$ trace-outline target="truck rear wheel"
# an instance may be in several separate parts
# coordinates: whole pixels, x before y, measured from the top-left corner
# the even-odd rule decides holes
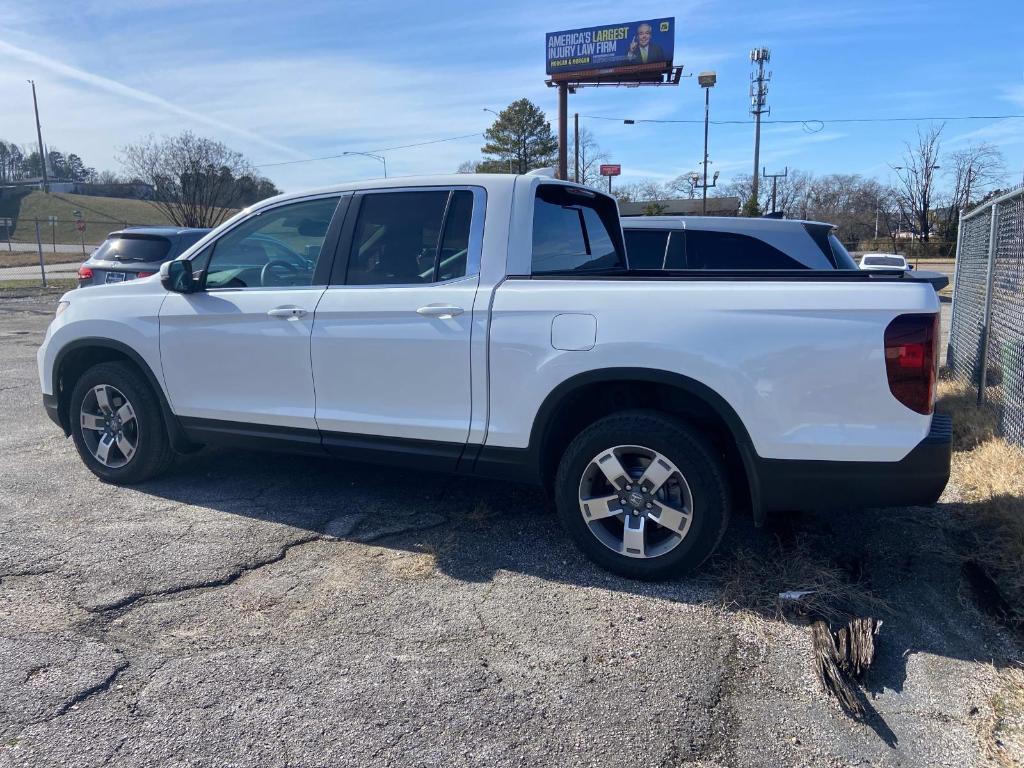
[[[562,457],[555,481],[556,506],[563,526],[587,557],[603,568],[631,578],[654,580],[671,578],[694,571],[713,553],[726,529],[730,513],[730,498],[721,461],[703,436],[682,420],[658,412],[637,410],[613,414],[590,425],[573,440]]]

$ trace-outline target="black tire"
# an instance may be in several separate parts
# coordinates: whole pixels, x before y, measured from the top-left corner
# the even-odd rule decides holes
[[[69,402],[69,419],[72,437],[79,454],[87,467],[104,482],[120,485],[130,485],[156,477],[167,469],[173,461],[174,453],[171,447],[158,398],[142,374],[132,365],[119,362],[104,362],[87,369],[74,385]],[[131,404],[137,423],[137,440],[135,452],[123,467],[108,467],[94,457],[84,435],[81,412],[83,402],[91,390],[101,384],[109,385],[120,391]]]
[[[718,454],[700,432],[682,420],[659,412],[635,410],[617,413],[601,419],[588,427],[572,441],[562,457],[555,480],[555,501],[560,521],[572,539],[588,558],[603,568],[626,577],[645,580],[661,580],[680,576],[694,571],[713,553],[728,526],[731,503],[725,472]],[[648,448],[661,454],[678,468],[692,496],[692,519],[684,536],[673,548],[663,554],[643,559],[627,556],[610,548],[592,532],[581,511],[580,500],[581,483],[593,459],[614,446],[634,446]]]

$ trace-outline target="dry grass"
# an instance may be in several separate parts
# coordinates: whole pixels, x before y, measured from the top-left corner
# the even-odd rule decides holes
[[[991,714],[985,719],[981,728],[981,738],[985,755],[992,763],[1003,768],[1019,768],[1024,750],[1024,670],[1016,666],[1002,674],[1000,688],[990,697]]]
[[[849,574],[824,554],[816,550],[811,540],[798,538],[792,545],[778,544],[773,550],[764,554],[741,549],[730,553],[718,561],[716,571],[722,583],[722,599],[727,607],[771,619],[783,619],[793,615],[824,618],[830,622],[844,623],[857,616],[876,615],[886,610],[886,605],[862,584],[852,581]],[[781,593],[797,591],[810,593],[796,601],[779,599]]]
[[[960,529],[959,534],[962,556],[978,564],[996,584],[1001,595],[1015,615],[1015,621],[1024,620],[1024,482],[1024,448],[1009,444],[1005,440],[994,438],[982,443],[973,450],[955,453],[953,457],[952,474],[963,503],[956,516]]]
[[[411,554],[403,554],[392,563],[392,568],[400,578],[411,580],[420,580],[428,578],[436,572],[438,551],[432,544],[422,544],[418,546],[419,552]]]
[[[10,252],[3,249],[0,253],[0,268],[31,266],[38,266],[39,262],[38,250],[17,250]],[[80,253],[55,253],[44,248],[43,257],[46,265],[62,263],[79,263],[88,258]]]
[[[979,565],[996,584],[1003,598],[1018,617],[1024,619],[1024,571],[1020,568],[1024,560],[1024,448],[1012,444],[997,436],[997,419],[995,410],[990,405],[976,406],[976,393],[968,387],[950,380],[940,380],[938,409],[951,414],[954,422],[954,437],[951,480],[963,502],[955,516],[958,530],[953,534],[960,548],[960,556]]]
[[[977,406],[977,393],[962,383],[946,378],[940,378],[938,385],[938,400],[935,409],[952,415],[954,431],[953,440],[953,450],[957,452],[972,450],[980,444],[995,437],[997,430],[997,420],[995,410],[990,405]]]

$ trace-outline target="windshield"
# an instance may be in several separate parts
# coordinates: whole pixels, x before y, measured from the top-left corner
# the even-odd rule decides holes
[[[102,244],[92,256],[94,260],[136,261],[145,262],[160,262],[164,260],[171,248],[171,242],[166,238],[150,235],[123,234],[110,237]]]
[[[899,268],[903,268],[905,265],[903,258],[898,256],[865,256],[863,259],[863,264],[873,266],[879,266]]]

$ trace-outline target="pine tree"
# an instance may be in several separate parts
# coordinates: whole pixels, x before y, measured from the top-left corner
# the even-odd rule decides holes
[[[486,158],[480,165],[490,171],[502,173],[512,172],[521,174],[536,168],[554,165],[557,157],[557,140],[543,112],[528,99],[524,98],[512,103],[500,113],[499,117],[485,133],[488,142],[481,148]]]

